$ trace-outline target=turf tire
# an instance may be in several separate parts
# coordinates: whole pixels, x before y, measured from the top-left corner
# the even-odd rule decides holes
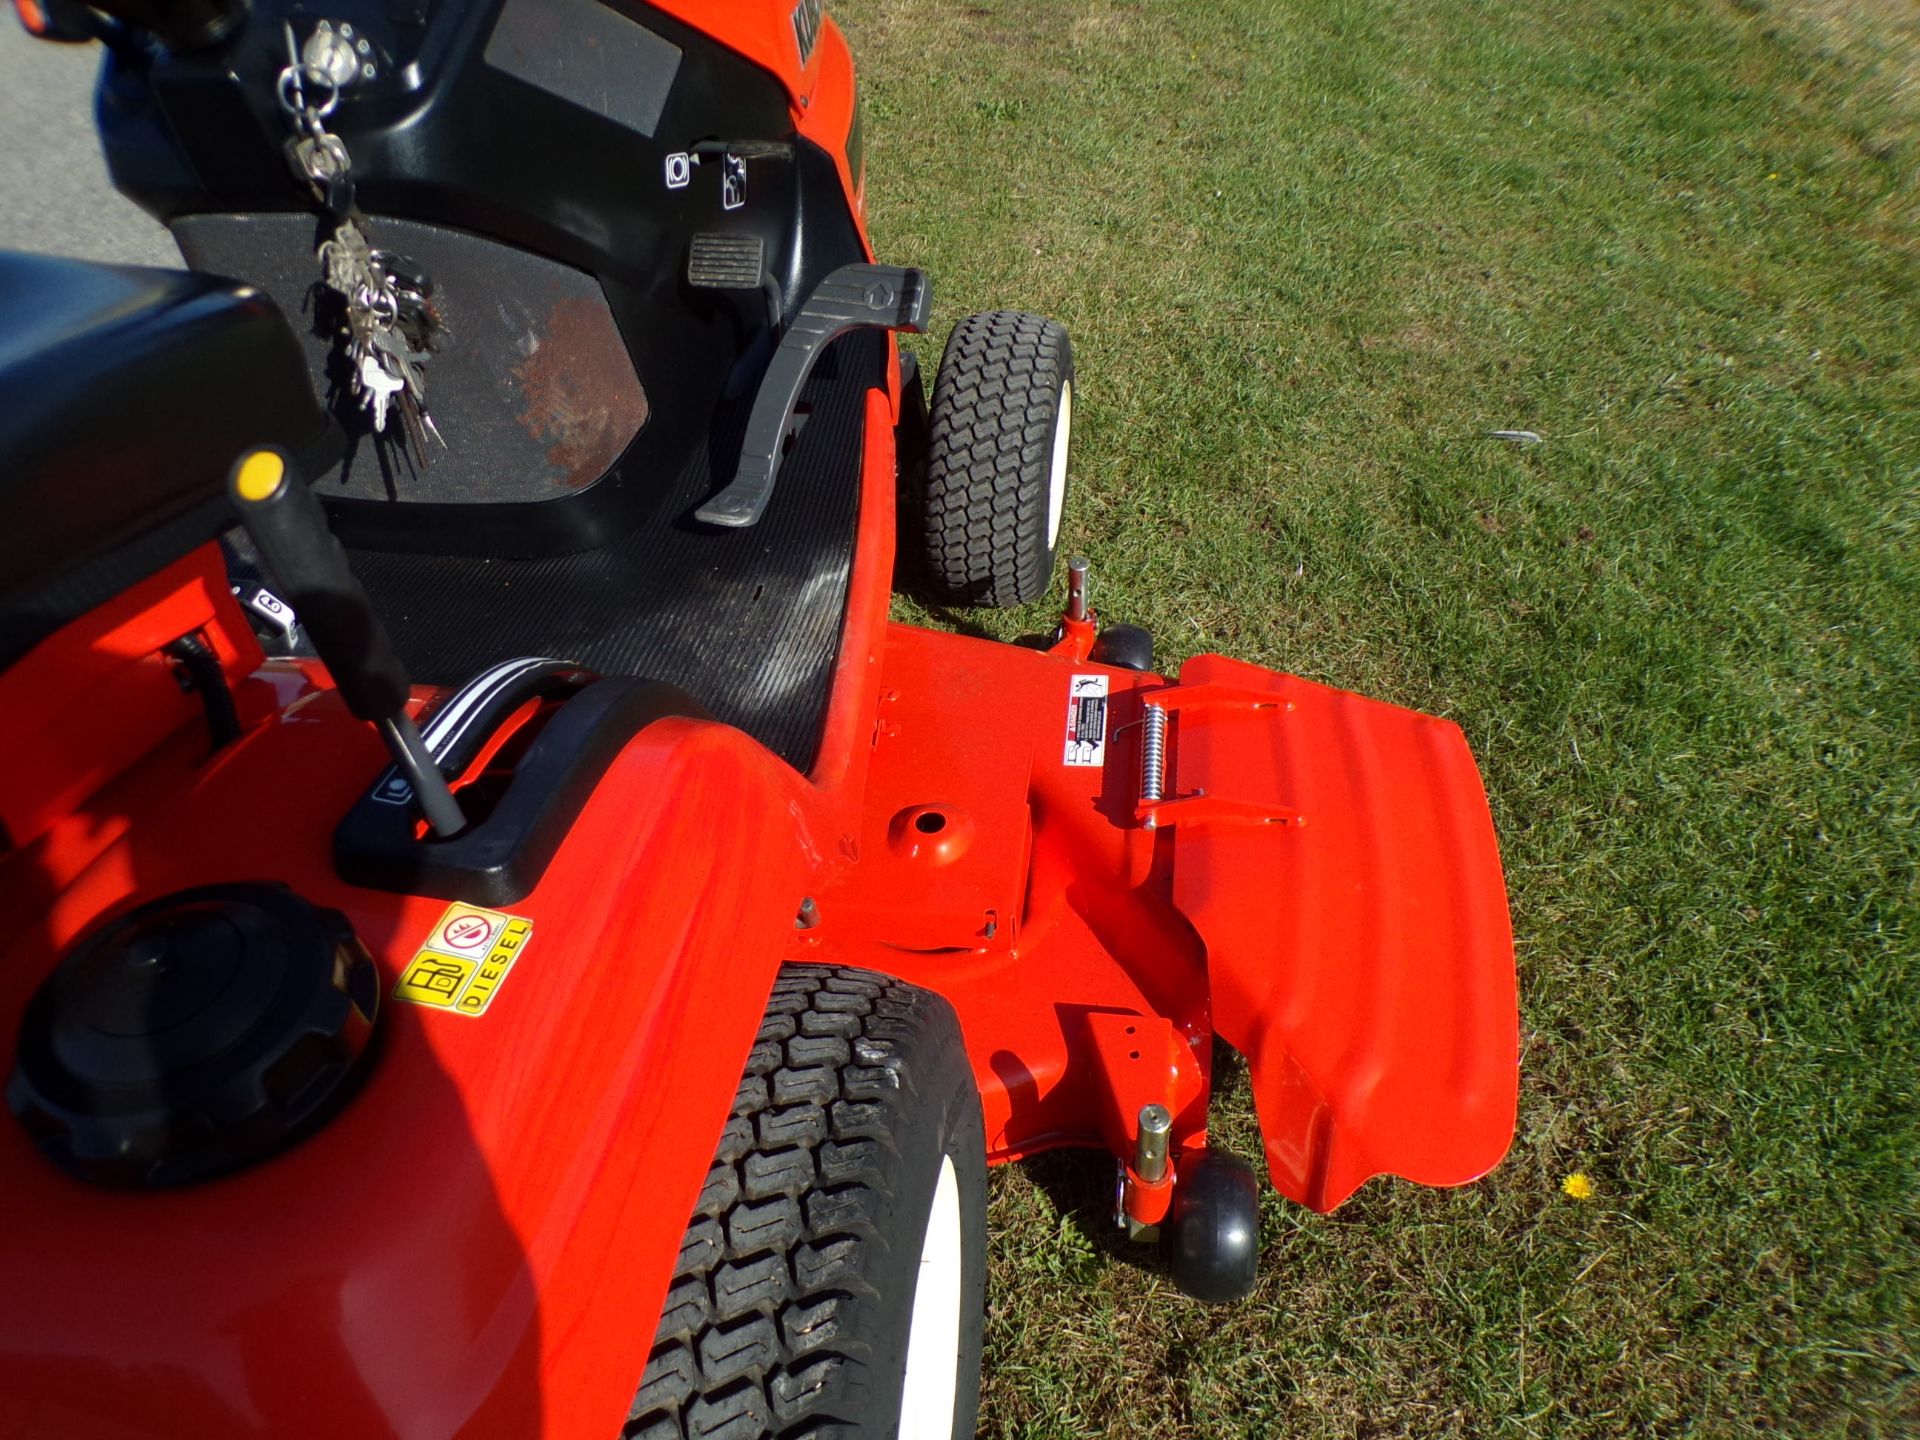
[[[1050,584],[1066,488],[1066,465],[1074,370],[1070,339],[1060,323],[1022,312],[1000,311],[971,315],[953,329],[934,382],[925,473],[910,499],[929,599],[948,604],[1007,607],[1039,600]]]
[[[944,1168],[951,1164],[946,1215],[958,1194],[958,1349],[951,1436],[971,1440],[976,1425],[985,1279],[985,1141],[979,1099],[953,1010],[942,998],[873,972],[813,965],[786,966],[778,979],[680,1253],[642,1381],[622,1433],[633,1440],[878,1440],[902,1433],[902,1389],[927,1230]]]

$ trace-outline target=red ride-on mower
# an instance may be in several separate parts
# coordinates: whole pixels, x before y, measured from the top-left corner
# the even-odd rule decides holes
[[[1077,560],[1057,637],[1042,651],[888,623],[898,533],[925,587],[947,603],[1021,604],[1046,592],[1062,534],[1075,371],[1061,326],[1016,312],[975,315],[954,328],[928,402],[891,336],[926,323],[927,278],[874,260],[863,229],[863,139],[847,47],[816,1],[746,6],[700,0],[120,0],[28,18],[108,40],[98,118],[115,182],[170,226],[194,275],[0,256],[0,914],[0,1022],[11,1119],[0,1124],[0,1436],[971,1436],[978,1402],[986,1166],[1069,1145],[1115,1157],[1115,1224],[1166,1247],[1174,1280],[1203,1301],[1242,1297],[1256,1277],[1256,1180],[1206,1141],[1214,1039],[1245,1054],[1274,1185],[1298,1204],[1329,1211],[1375,1174],[1450,1186],[1486,1172],[1510,1141],[1517,1081],[1514,961],[1492,825],[1473,760],[1452,724],[1215,655],[1155,674],[1145,631],[1098,622]]]

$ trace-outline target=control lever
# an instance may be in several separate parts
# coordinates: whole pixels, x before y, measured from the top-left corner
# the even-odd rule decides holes
[[[349,567],[345,553],[329,529],[320,502],[283,450],[264,446],[242,455],[229,476],[229,491],[240,520],[303,626],[351,713],[376,727],[432,830],[446,838],[466,828],[466,818],[405,707],[411,690],[409,677],[365,591]]]
[[[931,287],[923,271],[875,264],[855,264],[840,267],[823,279],[794,316],[777,348],[754,400],[734,477],[695,512],[695,519],[708,524],[737,528],[756,525],[771,498],[795,419],[795,408],[814,364],[835,339],[853,329],[868,328],[923,333],[931,304]]]

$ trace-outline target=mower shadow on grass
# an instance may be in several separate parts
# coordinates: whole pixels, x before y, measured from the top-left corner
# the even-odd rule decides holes
[[[1114,1222],[1115,1177],[1113,1157],[1090,1150],[1054,1150],[1017,1163],[1020,1171],[1040,1191],[1062,1222],[1068,1222],[1092,1247],[1096,1272],[1115,1264],[1167,1276],[1168,1268],[1159,1246],[1133,1244]]]
[[[920,603],[926,606],[927,616],[940,628],[972,638],[998,642],[999,637],[987,630],[978,620],[977,612],[933,604],[921,599]],[[920,598],[917,592],[909,589],[908,593]]]
[[[892,586],[894,596],[908,601],[922,613],[923,623],[971,638],[993,641],[1001,639],[982,625],[979,610],[947,604],[937,597],[921,566],[914,557],[902,552],[896,555]],[[896,610],[894,619],[901,618]]]

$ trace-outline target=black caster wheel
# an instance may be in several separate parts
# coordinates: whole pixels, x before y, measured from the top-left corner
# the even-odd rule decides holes
[[[1151,633],[1142,627],[1121,623],[1104,626],[1100,632],[1088,657],[1095,662],[1142,672],[1153,670],[1153,639]]]
[[[1245,1298],[1257,1279],[1259,1223],[1257,1178],[1244,1161],[1207,1149],[1185,1157],[1179,1165],[1171,1209],[1163,1233],[1173,1278],[1182,1292],[1206,1303],[1223,1304]]]

